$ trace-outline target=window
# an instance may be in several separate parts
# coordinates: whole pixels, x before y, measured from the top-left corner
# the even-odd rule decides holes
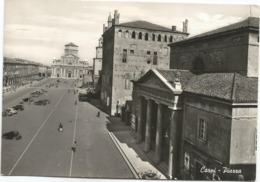
[[[155,34],[152,34],[152,40],[155,41]]]
[[[142,39],[142,33],[140,31],[139,34],[138,38],[141,39]]]
[[[145,36],[145,40],[148,41],[148,33],[146,33]]]
[[[158,35],[158,40],[160,43],[161,39],[161,35]]]
[[[153,65],[157,65],[157,52],[154,52],[153,59]]]
[[[174,37],[170,36],[170,40],[168,41],[173,42],[173,38]]]
[[[206,140],[207,128],[207,122],[203,119],[200,118],[199,121],[199,131],[198,136],[199,134],[198,138],[204,141]]]
[[[129,36],[129,32],[127,31],[129,30],[125,31],[125,38],[128,38]]]
[[[184,164],[185,170],[189,171],[190,163],[190,158],[189,154],[185,152],[184,160]]]
[[[164,36],[164,41],[167,42],[167,35]]]
[[[130,50],[130,55],[134,55],[134,50]]]
[[[135,39],[136,38],[136,34],[134,30],[132,33],[132,38]]]
[[[150,51],[147,51],[147,55],[150,55]]]
[[[193,65],[192,68],[193,66],[193,71],[204,71],[205,69],[205,65],[203,60],[199,57],[198,57],[193,61]]]
[[[125,79],[125,90],[129,90],[130,88],[130,80],[129,79]]]
[[[120,37],[121,39],[122,34],[122,30],[119,30],[118,33],[118,37]]]
[[[122,62],[126,63],[127,61],[127,49],[123,49],[123,55]]]

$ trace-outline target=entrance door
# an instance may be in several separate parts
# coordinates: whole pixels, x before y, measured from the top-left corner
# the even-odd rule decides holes
[[[68,77],[71,78],[71,73],[68,73]]]
[[[195,180],[203,180],[204,178],[203,177],[203,173],[200,171],[203,166],[200,162],[196,161],[195,162]]]
[[[57,74],[57,77],[59,77],[59,74]]]

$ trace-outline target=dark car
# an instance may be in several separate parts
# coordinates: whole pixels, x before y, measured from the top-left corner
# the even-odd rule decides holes
[[[30,97],[22,99],[24,102],[31,102],[35,101],[31,98]]]
[[[4,133],[2,136],[3,139],[5,139],[18,140],[22,138],[21,134],[17,131],[9,131],[11,132]]]
[[[48,99],[44,99],[41,101],[48,103],[46,104],[50,104],[52,102]]]
[[[33,103],[36,105],[47,105],[47,102],[42,100],[40,100]]]
[[[20,104],[21,105],[17,105],[13,107],[14,109],[20,111],[24,110],[24,106]]]

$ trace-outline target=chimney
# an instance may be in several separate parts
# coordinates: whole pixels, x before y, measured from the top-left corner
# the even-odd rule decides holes
[[[186,19],[183,23],[183,31],[184,33],[188,33],[188,20]]]
[[[172,31],[175,32],[177,28],[176,26],[172,26]]]
[[[119,20],[120,14],[119,15],[118,10],[115,10],[114,13],[114,24],[117,25],[119,24]]]
[[[108,22],[108,27],[109,29],[112,25],[111,13],[109,13]]]
[[[175,76],[173,87],[175,88],[173,89],[180,90],[182,89],[182,86],[180,82],[180,73],[178,69]]]

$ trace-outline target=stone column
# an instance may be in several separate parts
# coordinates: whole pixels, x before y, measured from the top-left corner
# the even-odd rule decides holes
[[[145,142],[145,152],[148,152],[150,150],[151,144],[151,110],[152,104],[150,99],[147,99],[147,109],[146,124]]]
[[[162,105],[161,103],[156,103],[158,104],[157,119],[157,123],[156,136],[156,140],[155,155],[155,159],[156,163],[159,163],[161,160],[162,144],[162,138],[163,134],[162,133]]]
[[[169,143],[170,141],[169,154],[169,168],[168,175],[172,178],[176,177],[178,165],[178,160],[177,151],[181,149],[178,149],[177,147],[177,143],[179,138],[178,137],[178,128],[179,110],[175,107],[169,107],[169,108],[171,112],[171,117],[170,134],[170,138]]]
[[[136,142],[139,143],[142,141],[142,128],[143,124],[142,111],[142,97],[140,96],[135,97],[139,100],[137,100],[138,105],[137,112],[138,123],[137,130],[137,138]]]

